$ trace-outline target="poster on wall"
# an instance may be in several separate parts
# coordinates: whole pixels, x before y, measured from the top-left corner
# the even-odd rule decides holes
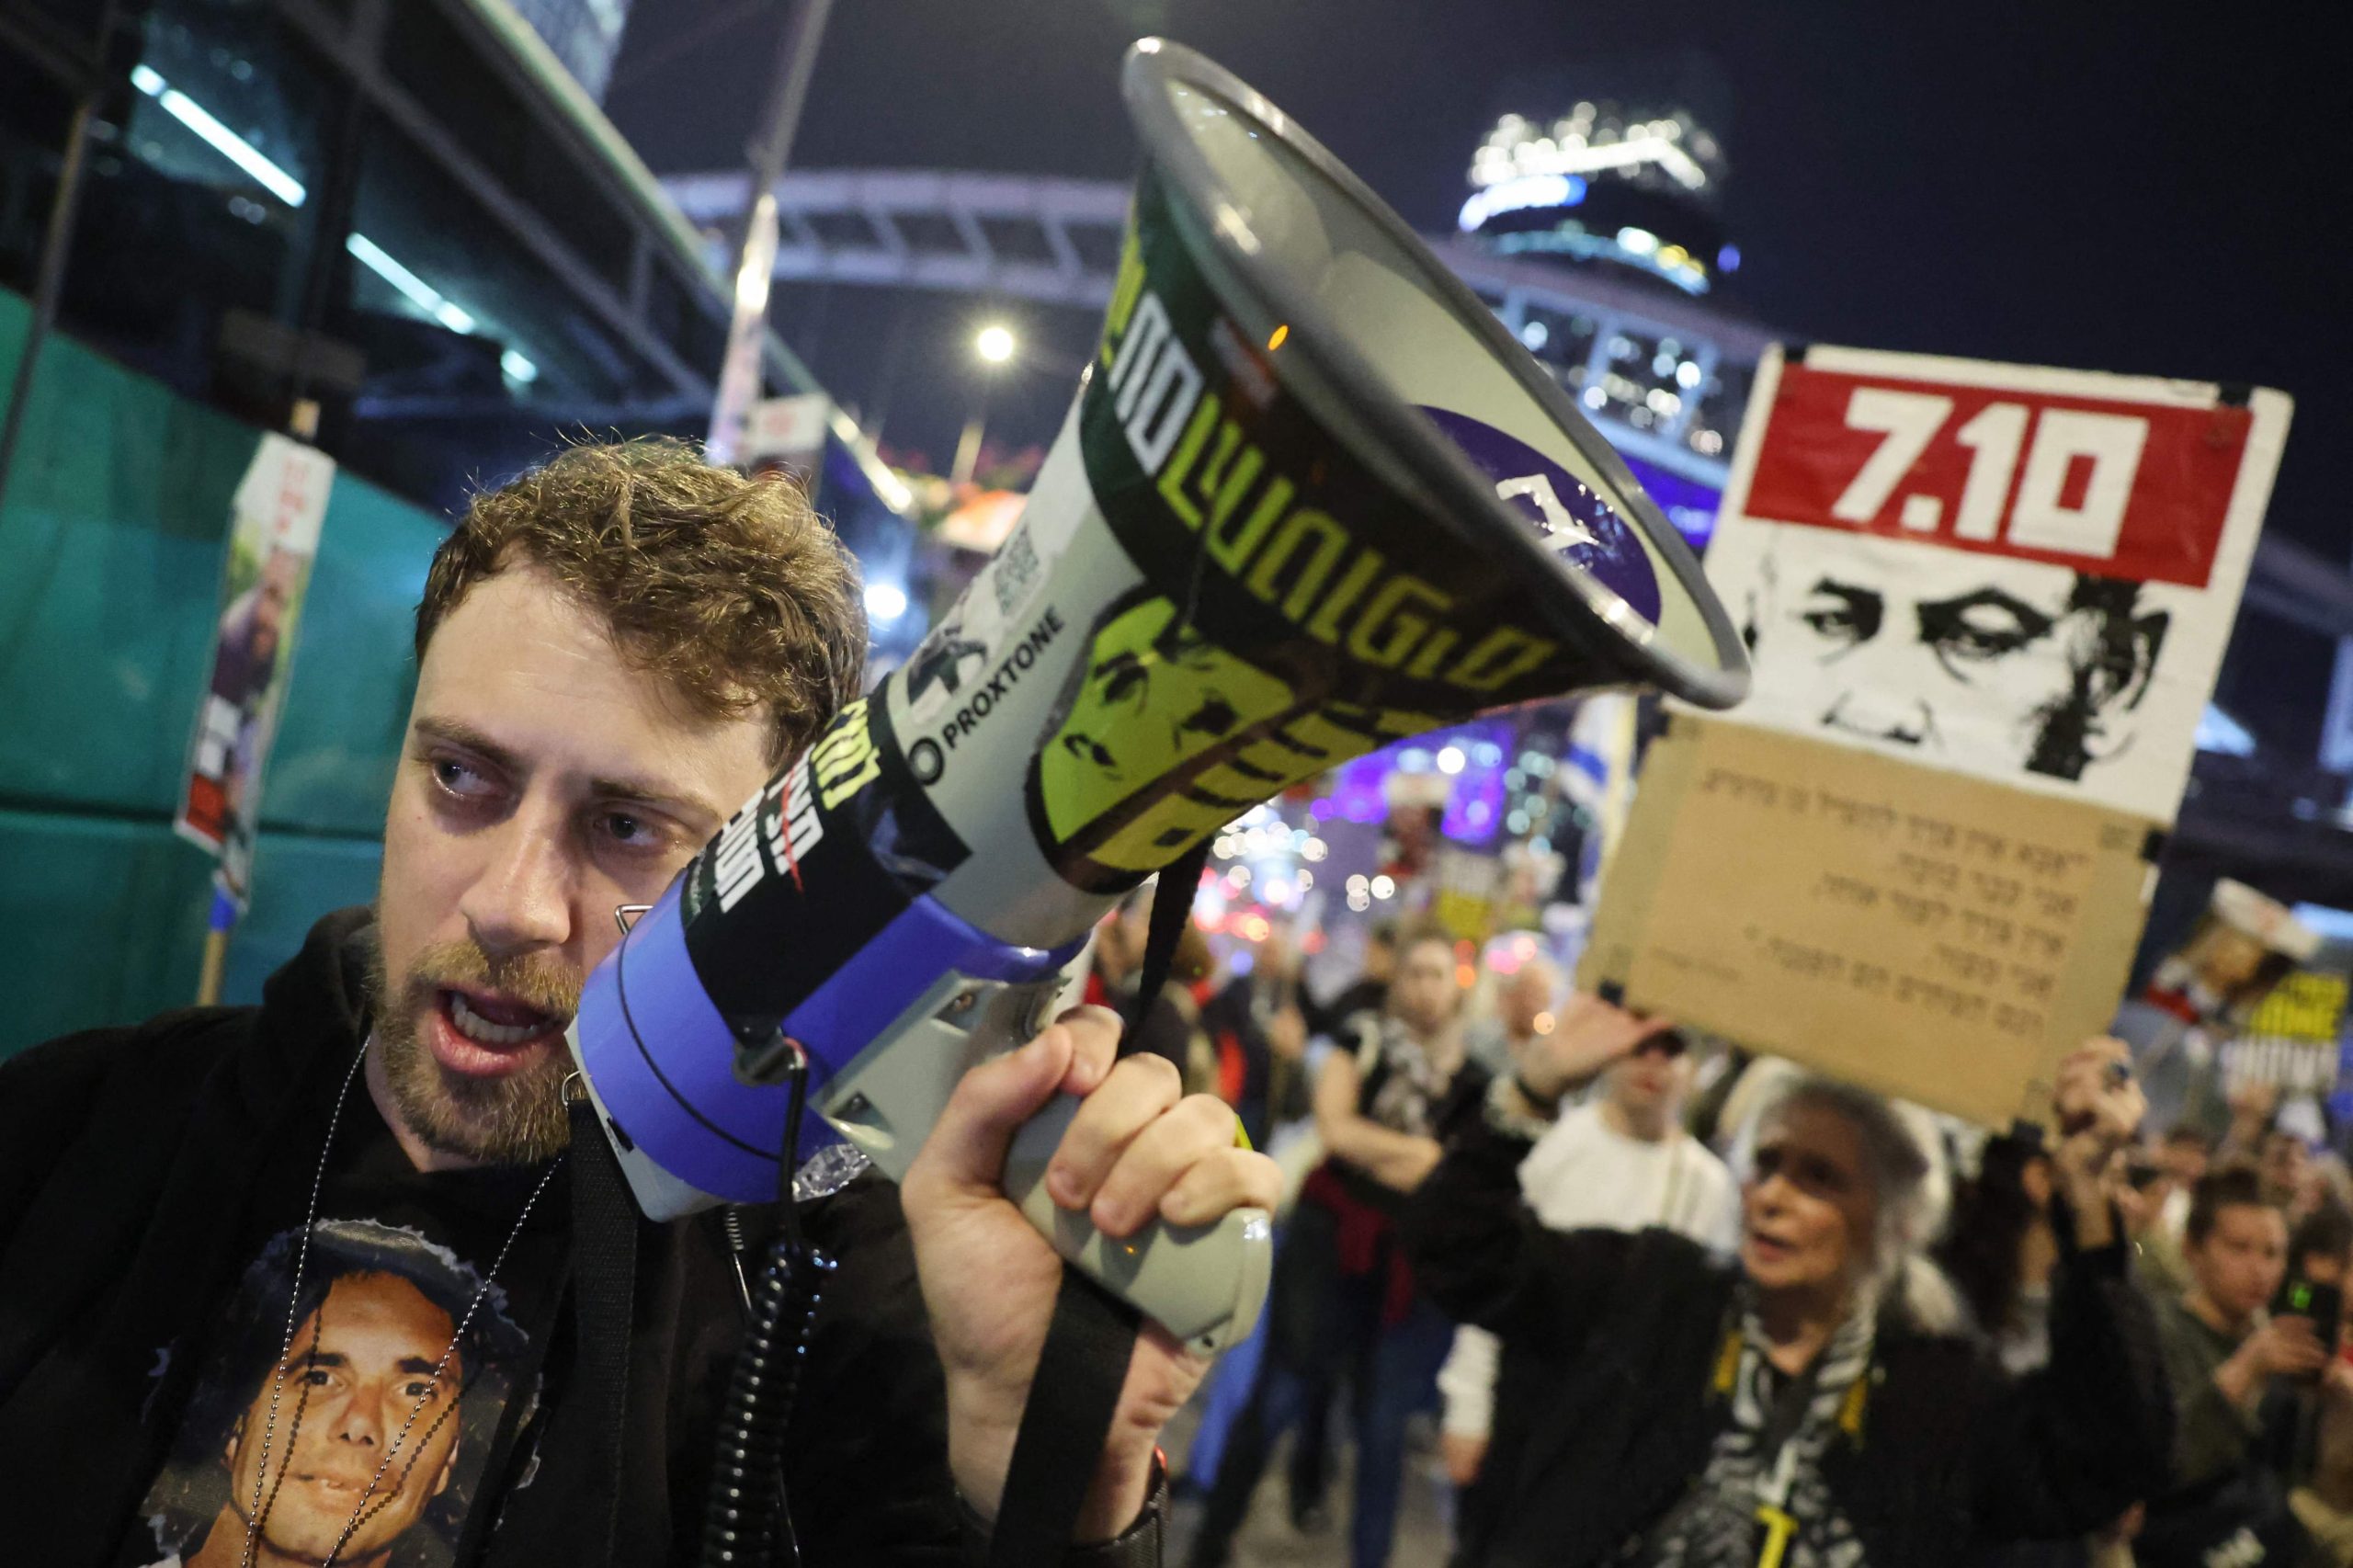
[[[828,395],[819,392],[760,400],[751,406],[733,460],[754,474],[790,473],[814,501],[816,496],[834,407]]]
[[[1761,364],[1706,569],[1754,657],[1754,692],[1731,718],[2169,823],[2175,815],[2245,578],[2292,407],[2278,391],[1815,346],[1768,353]]]
[[[219,889],[242,909],[248,888],[266,763],[288,683],[295,638],[335,473],[334,461],[314,449],[277,433],[266,433],[235,494],[212,661],[190,748],[176,824],[178,834],[220,858]]]

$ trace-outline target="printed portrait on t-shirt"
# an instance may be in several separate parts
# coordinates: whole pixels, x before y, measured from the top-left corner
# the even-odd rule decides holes
[[[215,1335],[165,1466],[149,1493],[122,1562],[209,1568],[215,1564],[335,1562],[374,1568],[437,1568],[450,1562],[527,1346],[499,1288],[483,1290],[482,1271],[414,1231],[360,1220],[320,1222],[304,1249],[300,1230],[276,1235],[246,1272]]]

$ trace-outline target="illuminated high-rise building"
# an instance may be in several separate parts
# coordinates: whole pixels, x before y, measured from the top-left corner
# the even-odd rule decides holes
[[[1498,254],[1559,257],[1657,279],[1694,296],[1708,293],[1721,276],[1737,267],[1739,256],[1727,241],[1716,208],[1726,168],[1714,135],[1679,108],[1643,113],[1608,103],[1580,102],[1549,125],[1506,114],[1476,151],[1470,176],[1473,190],[1458,217],[1460,230]]]
[[[1551,120],[1505,114],[1475,150],[1468,173],[1472,188],[1442,252],[1635,468],[1644,485],[1695,541],[1709,535],[1757,356],[1770,334],[1722,303],[1719,289],[1741,260],[1722,224],[1719,201],[1728,167],[1717,138],[1685,108],[1580,101]]]

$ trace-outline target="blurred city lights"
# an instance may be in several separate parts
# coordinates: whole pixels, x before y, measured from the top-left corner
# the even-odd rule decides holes
[[[477,324],[474,317],[448,300],[367,237],[355,232],[347,238],[346,249],[426,313],[449,330],[463,335],[472,335]]]
[[[133,86],[156,100],[160,107],[289,206],[300,209],[308,195],[303,185],[199,105],[176,89],[150,67],[139,63],[130,73]]]

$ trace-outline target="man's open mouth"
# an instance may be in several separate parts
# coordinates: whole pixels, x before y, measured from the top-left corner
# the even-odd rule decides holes
[[[494,1049],[516,1047],[561,1027],[565,1020],[555,1015],[508,998],[453,990],[445,991],[449,1017],[458,1031],[473,1043]]]

